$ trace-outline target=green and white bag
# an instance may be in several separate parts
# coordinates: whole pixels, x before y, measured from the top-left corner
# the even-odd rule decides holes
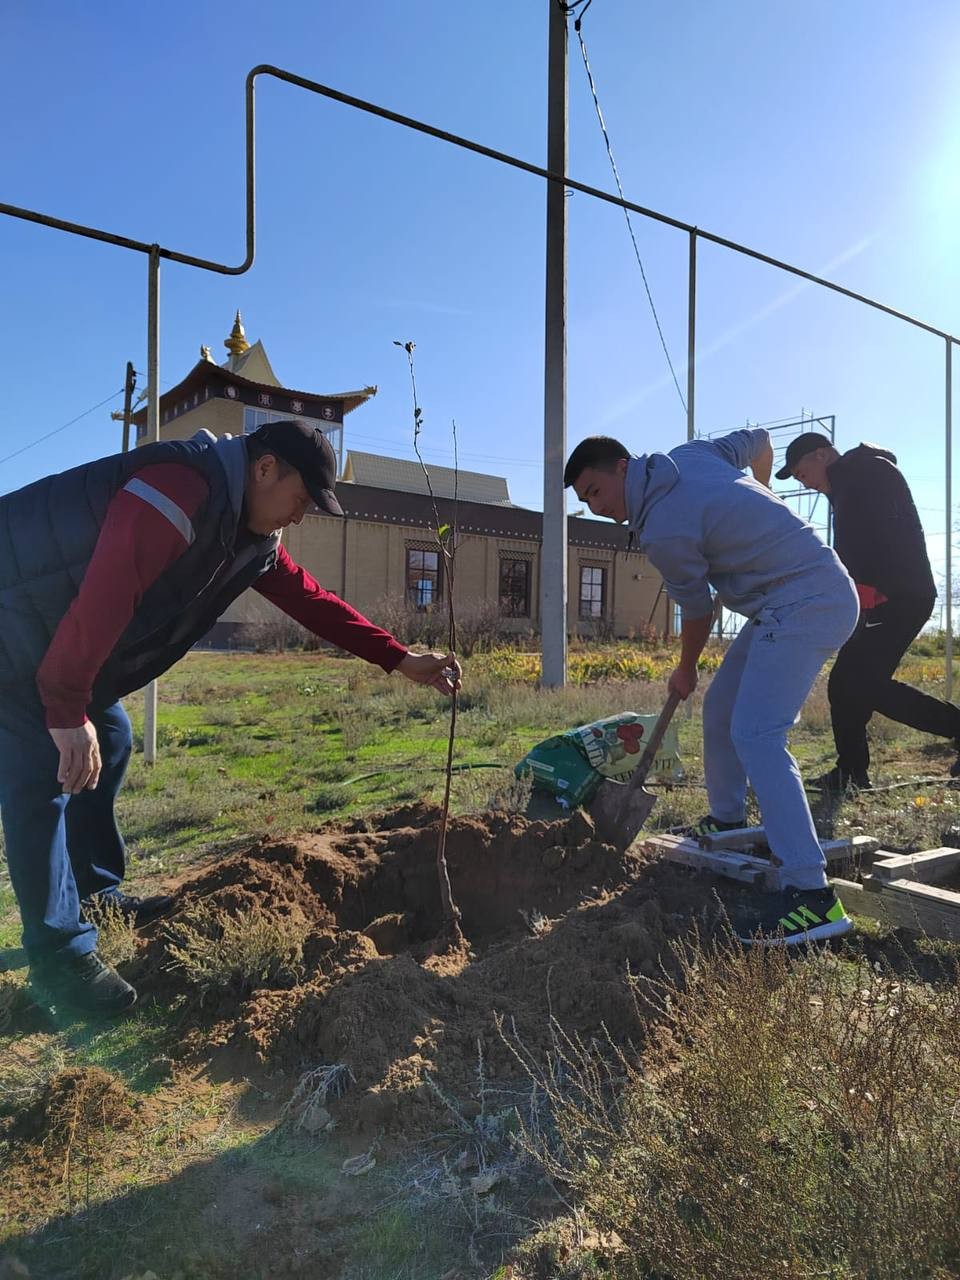
[[[567,731],[536,744],[514,769],[518,778],[530,773],[535,789],[552,793],[564,807],[575,807],[589,802],[604,778],[625,779],[638,765],[647,739],[657,723],[658,716],[626,712]],[[666,732],[649,775],[651,779],[664,782],[681,780],[684,775],[679,755],[676,725],[671,725]]]

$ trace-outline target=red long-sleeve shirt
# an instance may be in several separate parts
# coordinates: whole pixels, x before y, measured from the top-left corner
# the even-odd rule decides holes
[[[37,684],[50,729],[82,726],[96,676],[126,629],[144,593],[188,548],[184,531],[207,496],[208,483],[196,470],[181,464],[157,464],[135,473],[139,494],[124,487],[112,499],[78,594],[60,623],[37,672]],[[313,633],[390,672],[408,652],[391,634],[376,626],[339,597],[320,586],[280,545],[276,565],[257,579],[253,588]]]

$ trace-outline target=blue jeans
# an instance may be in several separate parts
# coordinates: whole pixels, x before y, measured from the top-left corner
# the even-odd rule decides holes
[[[771,851],[781,866],[780,885],[812,890],[826,885],[825,863],[796,762],[787,748],[787,736],[825,661],[844,643],[856,626],[860,608],[854,587],[847,575],[833,574],[805,581],[802,589],[811,593],[785,599],[783,591],[748,621],[730,647],[705,696],[703,713],[704,769],[711,814],[721,821],[743,821],[748,778],[756,795]]]
[[[23,945],[30,958],[51,953],[84,954],[96,948],[97,930],[80,916],[80,900],[94,893],[115,889],[124,877],[124,845],[115,820],[114,803],[126,770],[132,746],[130,722],[120,703],[88,714],[97,731],[103,767],[97,787],[72,796],[64,795],[57,780],[59,753],[45,725],[43,710],[37,700],[11,698],[5,690],[0,695],[0,805],[9,869],[23,924]]]

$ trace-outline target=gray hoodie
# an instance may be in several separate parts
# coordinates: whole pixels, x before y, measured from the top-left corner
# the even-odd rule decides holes
[[[641,454],[629,460],[625,481],[628,526],[644,552],[663,577],[668,594],[680,605],[684,621],[711,613],[713,587],[726,608],[752,618],[764,605],[786,603],[803,596],[833,590],[850,592],[850,579],[835,553],[822,542],[813,528],[772,492],[741,472],[770,441],[765,428],[743,429],[714,440],[693,440],[666,453]]]

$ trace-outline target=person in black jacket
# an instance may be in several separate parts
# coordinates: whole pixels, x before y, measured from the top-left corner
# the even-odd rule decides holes
[[[835,535],[834,549],[856,584],[861,603],[861,621],[839,652],[829,678],[828,692],[838,763],[816,783],[831,792],[870,788],[867,724],[875,712],[919,730],[951,739],[960,753],[960,708],[892,678],[904,653],[931,616],[937,594],[929,562],[922,526],[911,493],[892,452],[865,442],[842,454],[821,433],[807,432],[790,442],[784,465],[776,474],[778,479],[795,478],[803,487],[827,494],[833,510]],[[960,777],[960,755],[949,772]]]

